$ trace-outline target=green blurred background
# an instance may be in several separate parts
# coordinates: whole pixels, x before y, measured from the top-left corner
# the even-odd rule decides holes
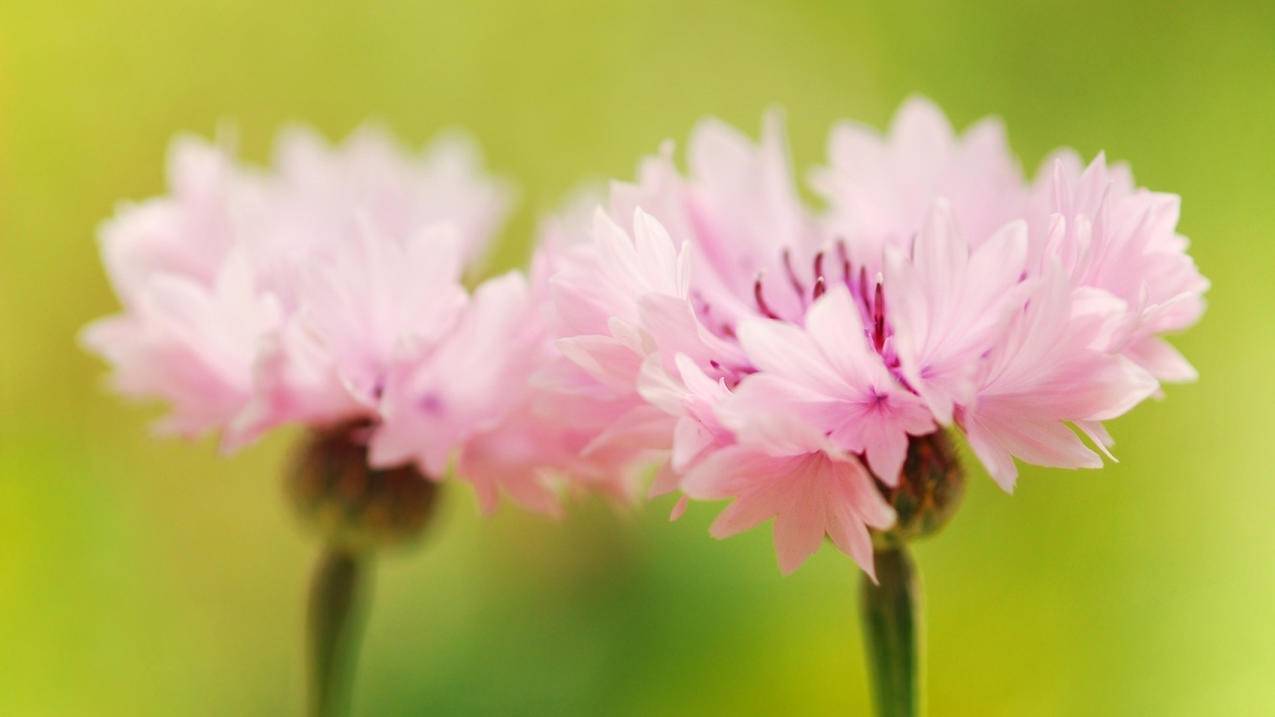
[[[787,107],[795,157],[804,168],[819,160],[828,126],[842,116],[882,125],[910,92],[934,97],[961,127],[986,114],[1001,114],[1028,169],[1060,143],[1130,161],[1141,183],[1184,195],[1182,228],[1213,287],[1204,323],[1177,341],[1203,376],[1114,424],[1121,463],[1095,473],[1027,470],[1014,497],[1004,495],[979,473],[954,524],[917,551],[927,581],[930,703],[934,715],[1133,715],[1270,714],[1275,708],[1275,497],[1272,463],[1275,143],[1275,12],[1271,4],[1066,2],[983,4],[751,2],[339,2],[0,2],[0,715],[295,715],[302,691],[300,606],[314,547],[282,502],[278,474],[293,435],[278,435],[227,461],[211,445],[151,440],[146,426],[157,410],[123,404],[100,388],[105,368],[74,345],[78,326],[116,308],[96,256],[95,227],[120,200],[159,193],[168,138],[183,129],[210,135],[223,120],[237,126],[245,156],[261,161],[280,124],[303,119],[336,136],[375,116],[414,144],[457,124],[479,135],[495,168],[522,183],[522,201],[497,263],[513,266],[525,255],[534,222],[583,177],[631,176],[636,160],[666,138],[684,139],[696,118],[713,113],[752,132],[769,104]],[[561,525],[508,511],[481,521],[468,491],[455,489],[424,549],[383,560],[354,703],[357,714],[511,715],[862,714],[868,707],[850,561],[828,548],[787,580],[776,569],[767,529],[717,543],[705,531],[718,506],[694,505],[682,522],[667,524],[668,499],[620,518],[602,504],[582,504]]]

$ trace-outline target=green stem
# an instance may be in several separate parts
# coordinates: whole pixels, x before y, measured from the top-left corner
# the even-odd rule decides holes
[[[920,604],[921,594],[919,578],[905,547],[897,546],[880,550],[874,554],[878,583],[874,584],[864,575],[861,586],[861,613],[866,651],[872,680],[877,717],[917,717],[922,714],[922,652]]]
[[[370,589],[371,561],[369,556],[329,544],[324,550],[315,566],[309,599],[308,627],[309,677],[309,697],[308,714],[312,717],[339,717],[348,713],[350,686],[356,663],[364,620],[367,595]]]

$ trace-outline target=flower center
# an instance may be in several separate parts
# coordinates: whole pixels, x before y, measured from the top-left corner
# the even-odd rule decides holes
[[[859,308],[876,352],[884,354],[887,334],[885,301],[882,276],[869,277],[866,267],[860,266],[856,271],[850,260],[844,240],[837,240],[830,250],[821,250],[814,255],[810,275],[810,290],[794,265],[791,250],[784,249],[780,258],[786,280],[799,300],[801,313],[826,293],[832,282],[839,282],[845,286]],[[759,272],[753,284],[753,299],[758,311],[765,317],[775,320],[797,321],[800,317],[786,318],[773,308],[766,298],[766,277]]]

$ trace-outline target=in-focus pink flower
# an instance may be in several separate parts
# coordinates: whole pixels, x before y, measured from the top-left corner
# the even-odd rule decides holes
[[[1097,467],[1102,459],[1081,437],[1106,454],[1112,442],[1103,424],[1157,391],[1160,380],[1189,378],[1190,369],[1160,336],[1197,320],[1205,287],[1176,231],[1177,200],[1135,188],[1126,170],[1108,170],[1101,158],[1086,170],[1064,153],[1034,187],[1024,181],[996,123],[985,121],[960,136],[928,101],[911,100],[900,111],[887,135],[845,124],[832,131],[829,167],[814,173],[814,187],[829,202],[826,212],[811,211],[797,197],[778,116],[768,115],[759,144],[716,121],[704,122],[691,136],[685,177],[673,165],[671,144],[641,165],[636,184],[616,183],[584,240],[563,256],[554,280],[561,352],[613,398],[618,432],[644,401],[671,419],[648,424],[668,460],[656,490],[679,488],[691,499],[735,499],[712,528],[722,538],[773,517],[781,569],[791,572],[818,548],[824,535],[872,573],[871,528],[887,528],[895,518],[877,486],[897,485],[910,440],[950,425],[965,431],[975,452],[1000,485],[1012,490],[1019,461],[1059,467]]]
[[[976,246],[1010,221],[1022,218],[1029,198],[1017,161],[1010,153],[1002,124],[996,118],[983,119],[959,137],[938,107],[923,99],[912,98],[901,107],[884,137],[871,127],[843,121],[832,129],[828,143],[828,165],[811,173],[811,187],[830,204],[822,220],[833,235],[843,238],[856,263],[867,267],[869,273],[879,271],[884,246],[906,249],[924,224],[937,198],[943,198],[968,241]]]
[[[470,469],[484,507],[491,508],[501,490],[529,508],[554,511],[553,495],[537,476],[500,474],[481,457],[526,395],[526,373],[546,338],[526,280],[516,272],[485,281],[470,293],[464,283],[507,214],[512,194],[504,182],[486,175],[473,142],[459,136],[443,137],[419,154],[405,152],[385,133],[366,127],[335,147],[308,130],[294,129],[281,135],[272,165],[263,171],[240,166],[225,149],[192,139],[177,140],[170,153],[169,194],[121,209],[102,231],[103,256],[124,311],[88,326],[83,342],[113,365],[115,386],[126,395],[164,401],[172,409],[159,428],[188,437],[218,431],[227,450],[237,448],[284,423],[321,429],[358,422],[369,423],[370,458],[379,466],[415,461],[426,475],[442,479],[454,459]]]
[[[1046,162],[1034,187],[1030,217],[1035,235],[1034,261],[1055,261],[1069,274],[1072,284],[1101,291],[1124,305],[1123,315],[1112,346],[1165,382],[1193,381],[1197,372],[1162,336],[1167,332],[1180,332],[1198,321],[1204,310],[1203,294],[1209,285],[1187,253],[1188,240],[1176,232],[1180,206],[1179,196],[1138,188],[1127,165],[1108,166],[1104,154],[1099,154],[1086,168],[1074,152],[1062,149]]]

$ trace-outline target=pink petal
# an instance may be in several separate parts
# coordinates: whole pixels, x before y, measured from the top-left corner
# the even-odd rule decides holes
[[[1151,373],[1157,379],[1168,382],[1191,382],[1198,379],[1198,374],[1194,367],[1175,348],[1162,338],[1156,337],[1148,337],[1131,345],[1124,350],[1124,354]]]
[[[826,477],[821,475],[816,463],[814,467],[804,463],[801,468],[786,478],[789,483],[787,490],[793,494],[787,507],[776,515],[774,530],[774,541],[781,572],[786,575],[794,571],[820,548],[825,534],[825,511],[823,503],[825,492],[818,482]]]

